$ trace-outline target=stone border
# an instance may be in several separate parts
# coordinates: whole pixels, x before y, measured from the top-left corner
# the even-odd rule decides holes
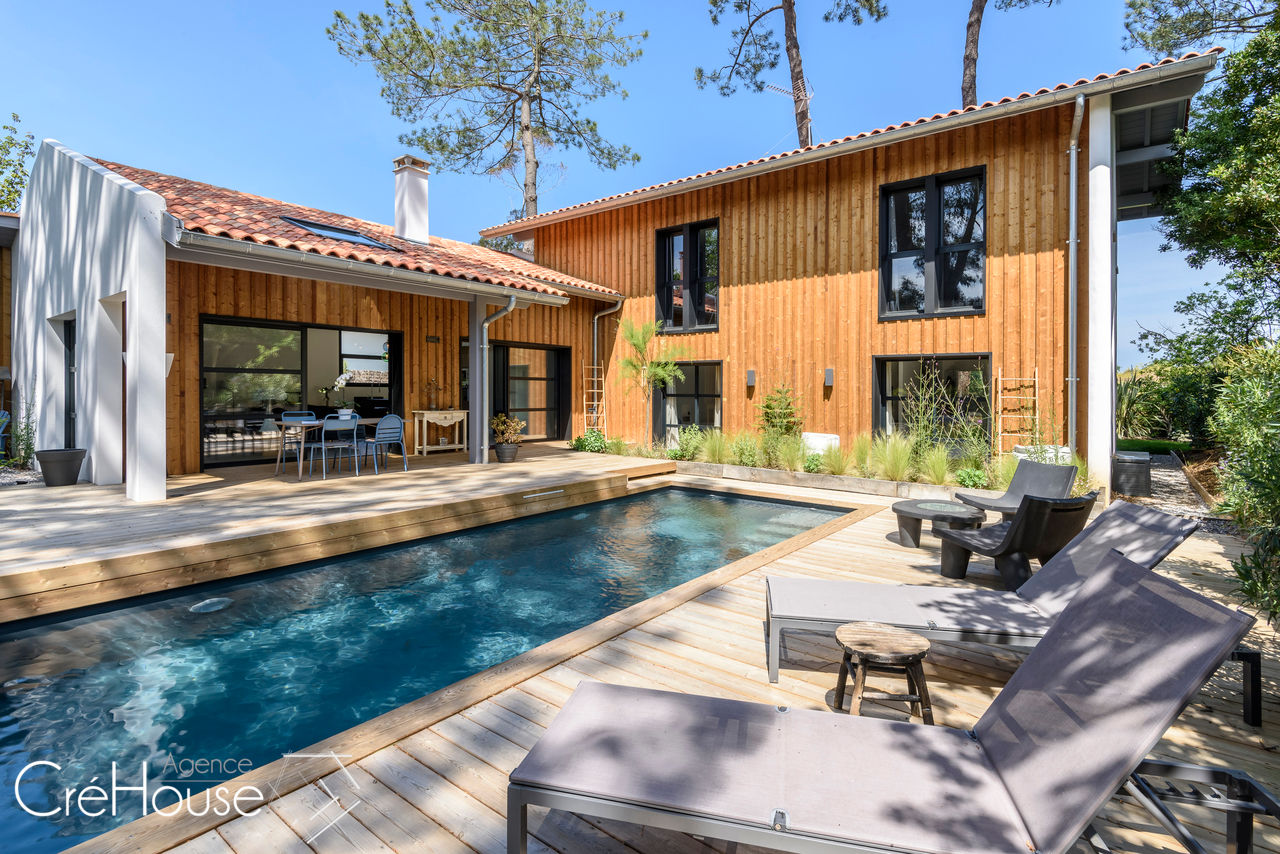
[[[954,486],[892,481],[843,475],[817,474],[724,464],[678,461],[675,468],[678,473],[707,477],[867,494],[900,499],[953,499],[958,488],[968,493],[991,497],[999,497],[1004,493],[985,489],[969,489]]]

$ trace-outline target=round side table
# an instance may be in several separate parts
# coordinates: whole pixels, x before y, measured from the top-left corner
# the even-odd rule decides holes
[[[852,673],[854,682],[850,714],[859,714],[863,699],[878,699],[910,702],[912,714],[920,716],[925,724],[934,723],[927,685],[921,664],[931,648],[926,638],[907,630],[877,622],[854,622],[842,625],[834,632],[843,652],[835,693],[834,704],[837,710],[842,710],[848,676]],[[866,679],[868,671],[900,674],[906,678],[908,693],[896,694],[866,691]]]

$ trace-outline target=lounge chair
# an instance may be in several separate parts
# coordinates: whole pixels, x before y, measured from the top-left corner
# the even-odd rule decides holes
[[[527,851],[527,806],[534,805],[788,851],[918,852],[926,854],[1060,854],[1076,843],[1100,809],[1121,786],[1254,622],[1248,615],[1231,610],[1114,553],[1100,566],[971,731],[583,682],[530,753],[510,775],[507,813],[509,854]]]
[[[1017,512],[1009,521],[982,528],[965,530],[938,528],[936,534],[942,540],[941,575],[950,578],[965,578],[971,555],[975,553],[992,558],[1007,590],[1015,590],[1031,577],[1030,560],[1034,558],[1044,565],[1084,529],[1097,498],[1097,491],[1073,498],[1046,498],[1024,495]]]
[[[1064,498],[1069,496],[1077,474],[1077,466],[1047,464],[1024,459],[1019,462],[1006,492],[1003,496],[992,498],[965,493],[956,493],[956,499],[979,509],[1001,513],[1005,520],[1011,519],[1018,509],[1022,498],[1027,495],[1048,498]]]
[[[766,577],[767,668],[770,682],[777,682],[783,632],[796,630],[830,634],[844,622],[875,621],[906,628],[935,640],[976,642],[1028,647],[1035,645],[1111,550],[1118,549],[1130,560],[1149,569],[1154,567],[1196,530],[1197,522],[1117,500],[1015,592],[788,577]]]

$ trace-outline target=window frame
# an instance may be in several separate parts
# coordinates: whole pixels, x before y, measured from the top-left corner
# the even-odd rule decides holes
[[[983,315],[987,312],[988,278],[987,250],[989,186],[986,164],[978,166],[880,185],[879,217],[878,320],[882,322],[926,318]],[[983,240],[962,244],[942,245],[942,205],[940,185],[977,177],[981,181],[983,194],[982,225]],[[943,259],[948,254],[978,247],[982,249],[983,273],[983,307],[943,307],[939,305],[943,284],[942,275]],[[921,188],[925,190],[925,244],[923,249],[889,253],[889,198],[895,192]],[[890,311],[888,307],[887,288],[892,261],[896,258],[912,256],[923,253],[924,263],[924,310]]]
[[[697,241],[698,232],[708,228],[715,228],[717,232],[717,244],[721,256],[723,251],[718,217],[655,230],[655,319],[660,322],[659,334],[682,334],[717,331],[722,307],[720,298],[721,264],[718,258],[715,276],[700,276],[702,246]],[[682,271],[684,277],[679,281],[683,301],[681,326],[668,325],[673,306],[664,304],[673,293],[672,282],[667,277],[670,271],[668,260],[670,238],[677,235],[683,236],[685,248]],[[698,306],[702,306],[707,284],[714,281],[717,299],[715,323],[698,323]]]
[[[674,426],[678,430],[686,426],[701,426],[696,423],[700,399],[714,399],[720,401],[720,415],[721,425],[717,429],[723,429],[724,379],[724,360],[690,360],[675,362],[688,377],[688,371],[693,370],[692,382],[694,390],[694,394],[669,394],[665,386],[658,388],[658,394],[653,395],[653,433],[655,442],[666,443],[668,429]],[[667,403],[669,398],[686,398],[694,400],[694,423],[688,425],[680,424],[671,425],[666,421]],[[697,392],[698,384],[697,370],[704,367],[719,369],[720,375],[719,390],[718,394],[701,394]]]
[[[990,396],[994,395],[993,383],[994,371],[991,351],[899,354],[881,354],[872,356],[872,374],[871,379],[872,401],[872,432],[876,435],[885,435],[885,414],[889,400],[902,400],[896,395],[887,395],[884,385],[883,367],[892,362],[927,362],[973,360],[984,362],[984,379]],[[987,428],[989,435],[994,436],[995,422],[995,413],[989,413]],[[994,407],[994,399],[988,402]]]

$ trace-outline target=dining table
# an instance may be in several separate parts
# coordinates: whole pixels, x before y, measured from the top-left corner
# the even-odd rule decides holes
[[[309,434],[323,427],[324,419],[316,419],[279,421],[280,443],[277,456],[275,475],[279,475],[283,469],[285,446],[290,435],[299,437],[298,460],[298,481],[302,479],[303,460]],[[356,424],[362,426],[376,426],[380,418],[362,417],[357,419]]]

